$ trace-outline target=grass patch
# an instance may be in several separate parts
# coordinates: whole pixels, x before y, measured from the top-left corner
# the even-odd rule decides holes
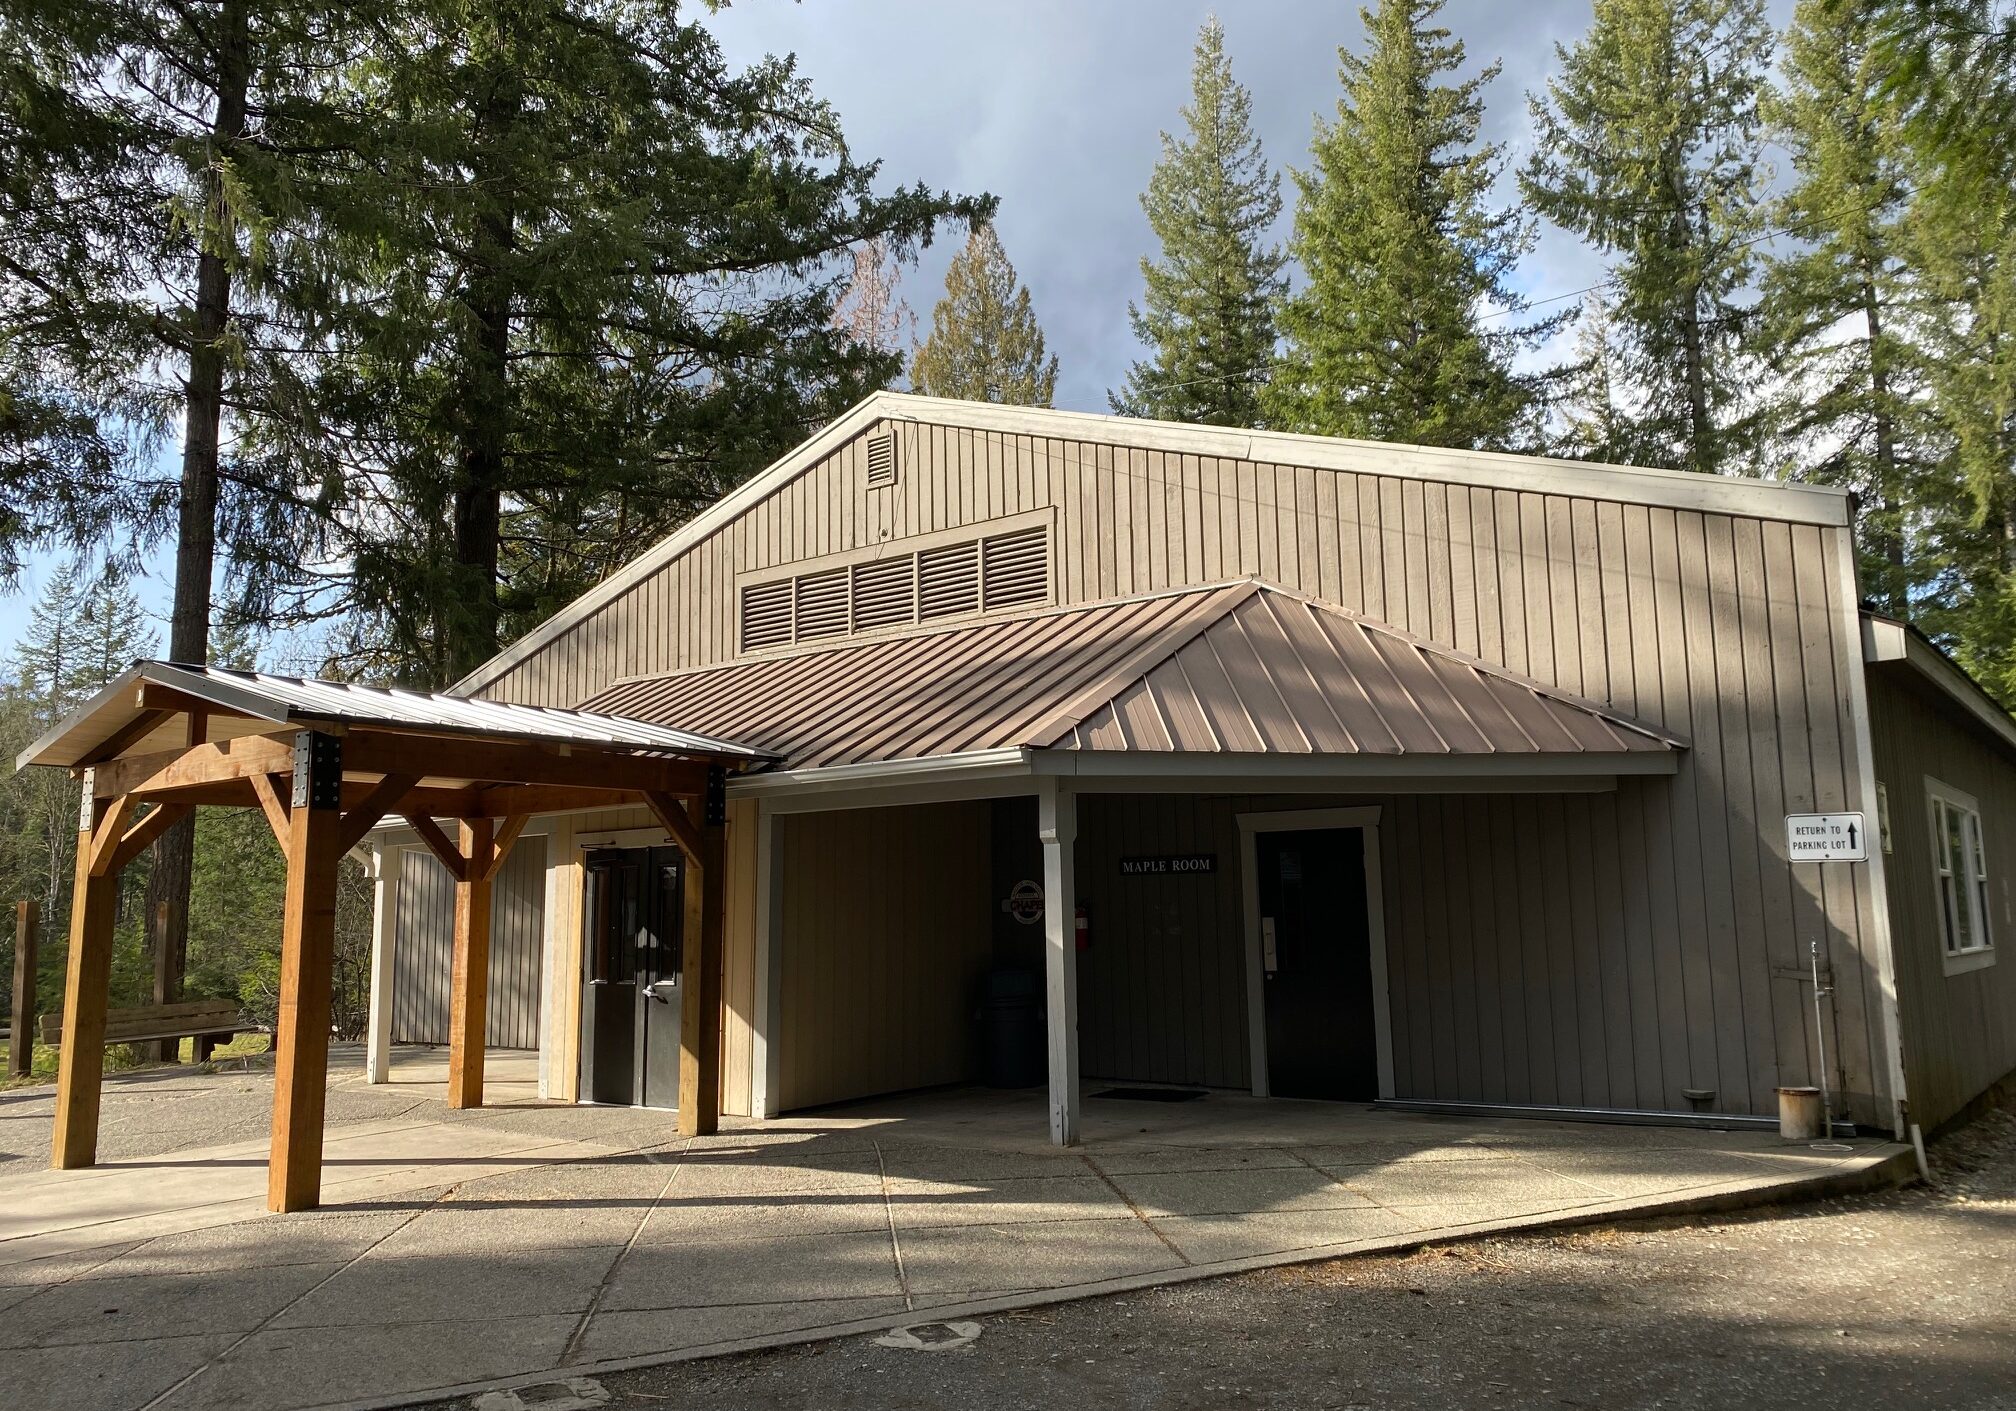
[[[59,1047],[35,1043],[31,1057],[31,1072],[25,1077],[12,1076],[11,1071],[0,1075],[0,1091],[53,1083],[57,1076],[60,1054]],[[109,1074],[157,1064],[154,1042],[143,1045],[119,1044],[108,1046],[105,1052],[105,1072]],[[271,1036],[265,1033],[251,1032],[237,1034],[229,1043],[218,1046],[212,1053],[212,1061],[265,1054],[271,1047]],[[194,1039],[184,1038],[179,1047],[179,1061],[186,1064],[193,1062]]]
[[[271,1050],[272,1036],[262,1032],[243,1032],[233,1037],[230,1042],[214,1047],[211,1056],[213,1060],[252,1056],[266,1053]],[[193,1061],[194,1039],[184,1039],[180,1051],[181,1059],[185,1062]]]

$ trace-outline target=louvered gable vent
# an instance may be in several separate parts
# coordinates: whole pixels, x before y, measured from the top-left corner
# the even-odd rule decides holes
[[[978,540],[921,551],[917,556],[917,572],[920,618],[926,620],[974,612],[980,607],[979,544]]]
[[[896,439],[894,432],[884,432],[868,437],[866,451],[866,483],[871,488],[892,485],[897,481]]]
[[[916,621],[916,556],[910,552],[888,558],[855,565],[852,570],[854,631],[863,631]]]
[[[794,580],[785,579],[746,587],[742,591],[741,649],[745,652],[786,644],[794,639],[793,608]]]
[[[851,631],[849,606],[850,578],[848,570],[842,568],[796,577],[796,637],[799,641],[844,635]]]
[[[1038,526],[1013,533],[989,537],[982,541],[982,601],[987,611],[1045,601],[1049,592],[1048,537],[1046,528]]]
[[[884,556],[745,586],[741,591],[741,651],[746,652],[1048,602],[1051,596],[1049,528],[1040,524],[1008,532],[915,551],[881,551]]]

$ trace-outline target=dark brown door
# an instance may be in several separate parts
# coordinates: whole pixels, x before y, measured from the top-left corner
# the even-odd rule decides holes
[[[1256,837],[1269,1088],[1276,1096],[1370,1102],[1378,1097],[1377,1035],[1374,1014],[1363,831],[1354,827],[1326,830],[1261,832]]]

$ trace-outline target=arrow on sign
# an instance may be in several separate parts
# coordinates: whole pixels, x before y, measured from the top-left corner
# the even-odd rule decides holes
[[[1848,825],[1848,839],[1851,850],[1858,847],[1858,828],[1852,820]]]

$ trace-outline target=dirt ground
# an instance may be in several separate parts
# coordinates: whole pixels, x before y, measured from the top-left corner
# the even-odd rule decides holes
[[[903,1350],[856,1338],[603,1376],[613,1407],[799,1411],[809,1407],[990,1411],[1049,1406],[1182,1411],[1446,1411],[1450,1407],[1719,1408],[2016,1408],[2016,1112],[1996,1111],[1933,1147],[1934,1182],[1900,1191],[1722,1216],[1446,1245],[1399,1258],[1349,1258],[985,1318],[978,1339],[958,1349]]]

